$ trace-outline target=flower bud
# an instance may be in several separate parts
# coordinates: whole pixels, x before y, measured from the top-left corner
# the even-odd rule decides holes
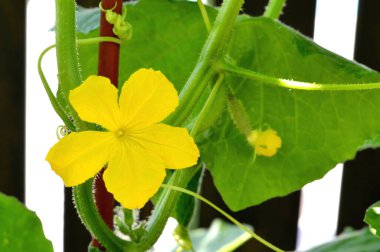
[[[254,130],[247,136],[247,140],[251,146],[255,149],[256,154],[260,156],[272,157],[273,156],[277,153],[277,150],[281,147],[282,141],[280,137],[278,136],[276,131],[270,128],[268,129],[263,131],[259,130]]]

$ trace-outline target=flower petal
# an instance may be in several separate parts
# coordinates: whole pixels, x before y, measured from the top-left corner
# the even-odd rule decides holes
[[[74,132],[64,137],[50,149],[46,157],[46,159],[50,164],[52,168],[63,180],[66,186],[75,186],[84,182],[95,175],[109,160],[110,155],[114,148],[114,142],[116,138],[110,133],[106,132],[85,131],[78,133]]]
[[[173,127],[165,124],[157,124],[145,129],[133,131],[130,137],[131,137],[142,146],[148,150],[156,154],[164,160],[166,167],[173,169],[187,168],[196,164],[199,157],[199,151],[192,137],[188,133],[188,131],[184,128]]]
[[[70,91],[69,98],[70,102],[82,120],[98,124],[110,130],[116,130],[120,124],[120,113],[118,105],[118,89],[112,85],[109,79],[101,76],[89,76],[80,86]]]
[[[155,71],[151,69],[140,69],[131,75],[129,79],[125,82],[120,95],[119,103],[123,124],[130,128],[143,128],[159,122],[166,118],[169,114],[173,112],[178,105],[178,94],[173,85],[160,71]]]
[[[121,148],[113,155],[103,176],[107,190],[113,194],[116,200],[120,202],[124,208],[134,209],[143,207],[148,200],[157,192],[166,174],[163,162],[159,157],[143,149],[139,146],[129,141],[124,141]]]

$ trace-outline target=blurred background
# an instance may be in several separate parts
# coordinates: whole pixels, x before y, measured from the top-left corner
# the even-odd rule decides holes
[[[54,26],[54,1],[48,0],[0,1],[0,23],[1,27],[0,58],[0,191],[16,197],[37,213],[42,220],[47,237],[52,240],[56,251],[86,251],[90,237],[81,224],[72,205],[70,189],[65,189],[58,177],[54,176],[44,158],[48,149],[56,141],[55,130],[61,123],[51,108],[37,74],[37,58],[41,51],[49,45],[54,43],[54,32],[48,31]],[[302,192],[296,192],[286,197],[273,199],[262,204],[233,214],[239,221],[253,225],[257,233],[282,248],[288,250],[304,250],[319,243],[332,239],[335,234],[339,234],[347,225],[359,229],[365,225],[362,220],[366,208],[380,198],[380,184],[377,179],[380,175],[380,150],[367,150],[358,153],[356,159],[339,166],[331,172],[322,180],[308,185]],[[314,37],[317,43],[343,56],[358,61],[380,72],[380,22],[378,14],[380,10],[380,0],[288,0],[280,20],[309,37]],[[201,194],[223,208],[227,209],[213,185],[210,174],[206,173]],[[199,226],[208,227],[214,218],[223,218],[213,210],[201,203]],[[261,15],[268,0],[247,0],[243,10],[253,15]],[[43,64],[49,82],[56,84],[56,66],[54,62],[54,52],[50,52]],[[261,245],[251,240],[238,251],[269,251]],[[89,7],[98,5],[98,1],[88,0],[77,0],[78,4]]]

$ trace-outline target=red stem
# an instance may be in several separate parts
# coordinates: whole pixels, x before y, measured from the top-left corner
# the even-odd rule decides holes
[[[108,42],[103,42],[99,44],[98,69],[98,75],[108,77],[115,86],[118,86],[119,51],[119,44]],[[113,195],[108,192],[103,181],[103,177],[104,168],[95,178],[93,186],[94,188],[94,196],[95,202],[100,214],[107,225],[113,230],[113,218],[114,200]],[[105,13],[101,11],[100,32],[99,36],[111,36],[116,37],[112,31],[113,25],[108,23],[105,18]],[[122,0],[102,0],[101,3],[104,10],[111,9],[117,2],[117,5],[114,11],[120,14],[122,9]],[[105,252],[105,248],[93,237],[92,245]]]

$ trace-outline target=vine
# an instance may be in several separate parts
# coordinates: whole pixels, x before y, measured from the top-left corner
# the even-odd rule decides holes
[[[225,49],[228,42],[237,17],[245,0],[225,0],[212,26],[205,7],[199,0],[198,3],[204,23],[209,35],[202,49],[197,63],[186,83],[179,95],[179,105],[176,111],[164,122],[176,126],[183,126],[202,96],[209,84],[216,80],[208,97],[196,119],[190,133],[194,138],[200,131],[201,125],[206,119],[207,112],[211,111],[219,89],[224,87],[223,79],[228,74],[259,81],[266,85],[297,90],[316,91],[345,91],[375,89],[380,89],[380,83],[346,84],[321,84],[282,79],[266,75],[247,69],[242,68],[226,60]],[[176,202],[179,192],[185,193],[204,201],[253,237],[275,251],[283,251],[255,234],[235,219],[206,199],[188,190],[184,189],[198,169],[194,167],[188,169],[175,171],[168,180],[168,184],[163,184],[161,193],[155,206],[155,210],[147,223],[146,234],[139,242],[131,242],[121,239],[112,232],[112,221],[109,217],[111,202],[108,206],[108,217],[104,222],[94,203],[102,200],[97,197],[94,202],[92,191],[92,180],[73,188],[74,200],[79,214],[84,224],[94,237],[99,240],[101,244],[111,251],[142,251],[150,249],[154,244],[162,232]],[[99,54],[99,69],[98,74],[109,77],[114,84],[118,84],[118,51],[121,40],[111,37],[105,37],[95,38],[84,41],[77,41],[75,33],[75,2],[66,0],[56,0],[57,26],[56,24],[57,57],[59,76],[59,83],[62,93],[67,105],[67,111],[62,108],[51,90],[43,73],[41,66],[42,58],[54,45],[49,47],[43,51],[39,59],[38,68],[44,87],[55,110],[69,129],[73,131],[82,131],[90,128],[89,124],[82,122],[68,100],[68,93],[83,81],[79,72],[77,44],[101,43]],[[265,17],[276,19],[280,16],[286,0],[271,0],[264,14]],[[236,119],[240,108],[238,101],[230,94],[229,98],[230,108]],[[247,135],[251,131],[249,120],[239,120],[245,123],[240,125],[242,133]],[[112,22],[116,23],[116,18],[126,17],[120,14],[121,4],[116,4],[119,13]],[[106,33],[102,32],[105,26],[101,24],[101,36],[110,35],[110,25]],[[102,4],[101,7],[105,13],[106,6]],[[240,112],[241,117],[247,116]],[[122,23],[124,28],[127,23]],[[95,191],[99,191],[97,186]]]

